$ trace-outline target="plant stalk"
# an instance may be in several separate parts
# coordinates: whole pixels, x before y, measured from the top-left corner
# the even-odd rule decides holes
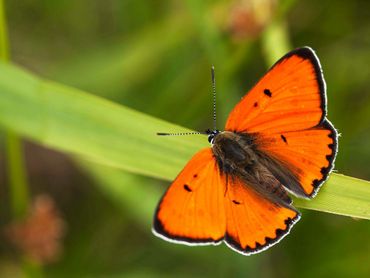
[[[6,133],[6,151],[7,169],[7,173],[10,189],[10,198],[12,213],[14,219],[19,219],[24,217],[28,210],[29,198],[28,187],[24,162],[22,142],[20,138],[15,132],[8,130]],[[4,62],[9,62],[10,57],[7,30],[4,0],[0,0],[0,59]]]

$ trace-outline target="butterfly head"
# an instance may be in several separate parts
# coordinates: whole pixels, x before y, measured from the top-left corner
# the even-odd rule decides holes
[[[220,131],[216,129],[217,130],[213,130],[207,129],[206,132],[207,136],[208,134],[208,139],[209,143],[213,144],[214,140],[214,139],[217,135],[218,133],[219,135]]]

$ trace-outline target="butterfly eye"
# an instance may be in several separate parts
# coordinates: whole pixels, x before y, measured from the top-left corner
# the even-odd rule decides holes
[[[208,129],[206,130],[206,134],[208,134],[208,142],[212,144],[213,144],[215,136],[219,133],[221,132],[218,130],[214,130],[212,131]]]

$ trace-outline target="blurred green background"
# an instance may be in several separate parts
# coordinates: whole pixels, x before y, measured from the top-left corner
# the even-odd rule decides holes
[[[370,2],[365,0],[349,1],[240,0],[228,1],[83,0],[77,1],[24,0],[20,1],[5,1],[11,60],[42,77],[78,88],[151,115],[192,129],[203,130],[211,126],[211,104],[210,67],[214,63],[216,71],[219,124],[224,122],[229,112],[238,100],[281,55],[294,48],[307,45],[315,49],[321,61],[328,87],[328,116],[341,134],[336,168],[339,173],[370,180]],[[191,248],[167,243],[153,236],[151,232],[151,217],[160,196],[169,183],[90,163],[44,147],[25,139],[23,143],[26,171],[25,177],[33,209],[29,221],[16,224],[12,210],[7,153],[10,145],[3,129],[1,153],[0,221],[2,229],[0,248],[0,277],[189,277],[370,277],[370,227],[368,221],[305,210],[302,218],[289,236],[277,245],[260,254],[249,257],[241,256],[224,246]],[[49,224],[55,229],[39,240],[37,227]],[[30,244],[35,236],[38,244]]]

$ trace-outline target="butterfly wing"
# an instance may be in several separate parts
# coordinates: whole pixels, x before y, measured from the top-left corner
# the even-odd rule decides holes
[[[273,202],[258,193],[252,187],[236,177],[229,178],[228,188],[225,199],[225,204],[227,224],[227,231],[225,237],[225,242],[233,249],[245,255],[248,255],[260,252],[266,249],[279,241],[288,234],[291,228],[300,218],[300,214],[291,206],[283,203]]]
[[[337,147],[337,134],[334,128],[329,121],[325,120],[324,122],[315,127],[304,130],[297,131],[283,132],[280,134],[261,134],[256,137],[256,144],[261,151],[279,164],[281,169],[275,173],[277,176],[281,175],[280,180],[287,188],[298,196],[303,197],[314,197],[320,186],[326,179],[332,169]],[[294,179],[285,179],[291,174]],[[266,167],[271,167],[271,162],[270,165],[265,164]]]
[[[326,114],[326,101],[325,84],[318,59],[311,48],[305,47],[293,51],[287,54],[278,61],[242,100],[238,103],[229,116],[226,125],[226,130],[251,133],[262,132],[277,133],[281,131],[293,131],[305,129],[315,126],[322,122]]]
[[[230,114],[226,124],[226,130],[238,132],[253,134],[256,140],[256,146],[275,162],[277,178],[294,194],[301,197],[313,197],[320,186],[327,177],[332,168],[337,149],[337,132],[326,118],[326,88],[319,61],[312,49],[306,47],[292,51],[280,59],[254,87],[236,106]]]
[[[168,189],[162,198],[157,208],[154,220],[153,232],[158,236],[167,240],[173,241],[190,245],[207,244],[217,244],[224,238],[226,223],[224,203],[225,181],[225,177],[221,175],[211,149],[207,148],[200,151],[192,158]]]

